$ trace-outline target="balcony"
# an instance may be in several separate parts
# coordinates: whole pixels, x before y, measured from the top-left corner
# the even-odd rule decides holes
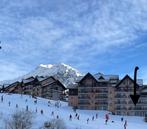
[[[125,101],[116,101],[115,104],[121,104],[119,105],[127,104],[127,102]]]
[[[124,111],[128,109],[125,107],[117,107],[114,109],[119,110],[124,110]]]

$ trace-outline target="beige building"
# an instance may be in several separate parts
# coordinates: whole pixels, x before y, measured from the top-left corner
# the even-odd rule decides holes
[[[133,95],[134,94],[133,90],[134,92],[134,82],[132,78],[127,75],[115,86],[115,90],[114,95],[115,93],[114,99],[115,103],[113,104],[115,105],[113,110],[112,110],[115,114],[122,115],[143,116],[144,116],[146,112],[147,114],[147,102],[146,98],[147,96],[147,92],[146,90],[147,88],[139,85],[137,85],[137,94],[141,95],[140,96],[140,98],[138,104],[135,106],[132,101],[130,95]]]
[[[94,76],[89,73],[82,78],[74,85],[70,86],[69,91],[69,105],[72,105],[77,107],[81,109],[85,109],[102,110],[108,110],[109,98],[108,94],[109,94],[111,85],[113,85],[119,80],[118,76],[112,75],[104,75],[100,73]]]
[[[110,111],[114,114],[123,115],[144,116],[147,112],[147,86],[142,86],[140,82],[137,85],[137,92],[140,96],[140,98],[138,103],[135,107],[130,97],[131,94],[133,94],[134,88],[134,82],[132,78],[130,76],[126,75],[123,79],[119,80],[119,77],[116,75],[104,75],[99,73],[98,75],[94,75],[94,76],[89,73],[88,73],[74,85],[70,86],[69,89],[69,105],[71,106],[75,106],[80,109],[84,109],[101,110],[106,110]]]

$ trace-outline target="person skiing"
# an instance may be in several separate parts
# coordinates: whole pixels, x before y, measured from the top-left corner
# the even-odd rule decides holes
[[[18,104],[16,104],[16,108],[18,108]]]
[[[54,111],[52,111],[51,115],[54,116]]]
[[[127,120],[125,120],[124,127],[124,129],[126,129],[127,125]]]
[[[1,102],[3,102],[3,94],[1,97]]]
[[[28,104],[26,107],[26,111],[28,111]]]
[[[106,125],[109,119],[109,115],[107,113],[105,116],[105,123]]]
[[[79,114],[77,117],[78,121],[80,118]]]
[[[72,115],[70,113],[69,120],[72,120]]]
[[[123,116],[121,119],[121,122],[123,122]]]
[[[75,117],[76,119],[78,115],[78,114],[76,112]]]
[[[10,108],[11,102],[9,101],[8,103]]]
[[[39,111],[41,112],[41,115],[43,115],[43,110]]]
[[[51,104],[50,99],[48,102],[48,106],[52,105]]]
[[[37,104],[37,100],[38,99],[34,100],[34,104]]]
[[[98,114],[96,112],[96,119],[98,119]]]
[[[92,118],[92,121],[94,121],[94,115]]]
[[[89,117],[87,120],[87,125],[89,122]]]

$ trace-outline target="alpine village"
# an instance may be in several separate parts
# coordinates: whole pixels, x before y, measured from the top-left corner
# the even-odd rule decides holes
[[[125,75],[121,80],[118,75],[105,75],[101,73],[100,73],[93,75],[90,73],[85,74],[87,75],[81,76],[75,81],[76,82],[66,86],[53,76],[44,77],[42,76],[28,77],[30,78],[22,79],[21,81],[17,81],[7,86],[3,85],[1,89],[1,93],[5,93],[12,94],[10,93],[31,95],[33,97],[40,97],[48,99],[57,100],[67,101],[69,106],[71,106],[75,109],[92,110],[106,110],[112,112],[112,114],[117,115],[138,116],[146,116],[147,110],[147,85],[144,85],[142,79],[137,79],[137,92],[140,96],[139,100],[136,106],[135,106],[130,97],[130,94],[133,94],[134,88],[134,81],[129,75]]]

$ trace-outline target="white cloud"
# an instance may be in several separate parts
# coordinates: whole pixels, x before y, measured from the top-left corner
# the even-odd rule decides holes
[[[22,69],[22,67],[17,65],[17,64],[9,62],[10,63],[6,62],[2,62],[1,60],[0,65],[0,72],[1,76],[0,81],[9,79],[13,79],[20,76],[24,74],[26,74],[26,70]]]
[[[135,44],[135,40],[139,38],[138,32],[139,34],[147,30],[147,0],[112,0],[89,0],[85,1],[81,0],[72,0],[68,1],[64,0],[54,0],[50,1],[46,0],[42,1],[38,0],[26,0],[20,3],[20,0],[15,0],[13,1],[2,1],[0,11],[1,11],[0,18],[0,38],[3,42],[4,48],[2,56],[6,64],[10,61],[9,57],[13,56],[17,61],[24,62],[32,61],[37,62],[41,61],[44,59],[48,60],[51,62],[60,62],[71,63],[75,64],[80,63],[87,66],[87,62],[93,62],[93,56],[112,51],[116,48]],[[14,67],[14,69],[23,73],[20,69]],[[8,72],[11,73],[11,70]]]

